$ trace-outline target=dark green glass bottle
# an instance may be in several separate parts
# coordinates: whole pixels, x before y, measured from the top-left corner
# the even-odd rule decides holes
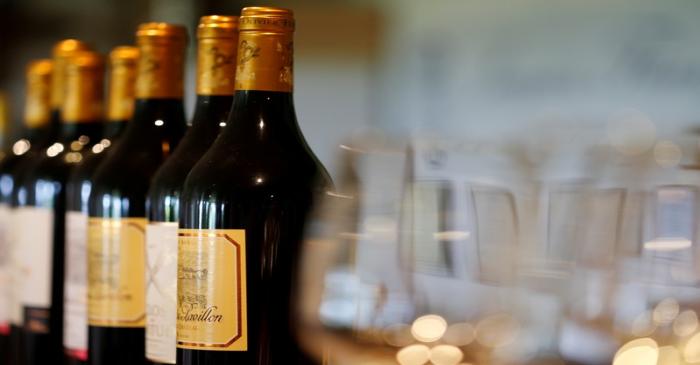
[[[297,124],[292,95],[292,71],[294,19],[291,10],[255,7],[243,9],[239,22],[239,43],[235,95],[227,126],[209,150],[192,169],[186,181],[182,201],[178,249],[177,363],[183,365],[224,364],[258,365],[267,364],[297,364],[301,358],[292,331],[295,319],[291,296],[305,222],[314,197],[331,185],[327,173],[309,148]]]
[[[110,148],[105,159],[98,167],[92,179],[92,186],[88,202],[88,241],[87,246],[88,268],[88,355],[90,364],[97,365],[125,364],[136,365],[145,363],[145,254],[146,197],[154,173],[179,142],[186,128],[182,101],[183,91],[184,56],[186,42],[186,31],[184,27],[163,23],[145,23],[137,30],[137,43],[140,53],[137,71],[135,110],[133,117],[116,146]]]
[[[138,49],[130,46],[122,46],[114,48],[110,54],[109,91],[106,118],[100,140],[83,154],[83,161],[73,169],[66,184],[66,223],[64,297],[64,334],[63,343],[65,358],[64,365],[87,365],[88,354],[87,333],[87,264],[86,260],[87,228],[87,206],[91,183],[91,178],[98,165],[103,159],[109,147],[114,145],[132,115],[135,90],[136,66],[138,59]]]
[[[18,204],[13,213],[17,238],[14,242],[19,269],[23,274],[20,280],[19,298],[23,308],[22,365],[46,364],[62,358],[63,318],[63,289],[65,222],[65,184],[71,170],[83,161],[85,155],[99,140],[101,134],[104,64],[101,56],[95,53],[84,51],[67,58],[64,68],[65,92],[61,108],[61,129],[58,138],[46,149],[38,153],[20,182]]]
[[[148,198],[148,215],[149,221],[146,232],[146,273],[147,277],[146,298],[147,314],[146,337],[146,355],[149,360],[161,364],[175,364],[177,248],[177,228],[179,216],[180,196],[185,179],[190,170],[211,145],[226,122],[233,98],[238,34],[237,16],[202,16],[198,29],[197,94],[195,111],[191,126],[172,155],[155,174]]]

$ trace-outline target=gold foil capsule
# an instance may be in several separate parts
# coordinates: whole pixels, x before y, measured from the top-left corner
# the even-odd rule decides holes
[[[26,97],[24,113],[24,123],[27,128],[36,128],[44,126],[50,121],[51,111],[51,82],[53,70],[53,61],[49,59],[41,59],[30,62],[26,69]]]
[[[182,26],[168,23],[144,23],[139,26],[136,33],[137,43],[140,53],[137,75],[136,97],[143,99],[153,98],[168,99],[181,99],[183,95],[183,85],[185,54],[187,35],[186,28]]]
[[[238,43],[238,16],[209,15],[201,18],[198,28],[197,77],[197,95],[233,95],[234,91]]]
[[[95,52],[84,51],[73,55],[68,61],[65,67],[65,77],[66,89],[64,101],[61,109],[62,117],[62,121],[67,123],[84,122],[97,122],[101,121],[103,114],[103,100],[104,60],[102,56]]]
[[[69,58],[78,52],[90,50],[90,46],[84,42],[76,39],[66,39],[56,43],[53,49],[53,59],[54,63],[53,70],[51,92],[51,107],[58,110],[62,104],[65,90],[64,75],[65,70],[64,69],[68,58]]]
[[[134,109],[135,89],[139,51],[137,47],[129,46],[119,46],[114,48],[110,53],[110,64],[108,96],[107,117],[107,121],[123,121],[131,119]]]

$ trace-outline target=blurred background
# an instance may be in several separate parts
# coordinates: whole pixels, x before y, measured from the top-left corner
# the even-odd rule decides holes
[[[24,68],[28,60],[48,56],[52,45],[58,38],[75,37],[88,41],[105,54],[113,45],[133,43],[136,25],[152,20],[182,23],[189,27],[192,41],[198,16],[215,13],[236,14],[244,5],[265,4],[294,8],[298,24],[295,42],[295,95],[298,115],[303,131],[313,148],[335,176],[337,169],[333,154],[341,140],[359,129],[379,127],[399,134],[432,133],[473,138],[502,138],[563,132],[607,139],[612,124],[622,119],[630,133],[626,139],[643,138],[650,147],[665,136],[700,127],[700,2],[692,0],[597,0],[581,1],[525,0],[518,1],[458,0],[333,0],[321,1],[145,0],[0,0],[0,88],[9,96],[12,116],[17,121],[22,117]],[[192,112],[194,81],[194,45],[191,41],[187,85],[188,115]]]

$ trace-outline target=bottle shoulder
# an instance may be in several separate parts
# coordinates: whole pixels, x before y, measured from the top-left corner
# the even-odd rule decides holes
[[[216,196],[225,200],[237,196],[259,193],[290,193],[324,189],[330,182],[323,166],[318,163],[314,156],[295,150],[286,150],[282,148],[263,149],[255,147],[248,147],[231,145],[217,148],[215,144],[199,161],[190,172],[186,179],[184,191],[185,199],[208,199]]]
[[[209,136],[203,133],[195,127],[191,127],[180,142],[177,147],[158,169],[153,178],[152,191],[156,190],[161,194],[167,194],[168,191],[177,192],[181,189],[187,176],[191,170],[211,145],[216,136]]]
[[[98,165],[92,177],[94,189],[113,190],[128,189],[134,186],[143,185],[147,185],[152,175],[155,171],[160,162],[160,158],[136,149],[130,149],[128,143],[121,143],[113,149],[108,150],[106,155]]]
[[[103,150],[98,153],[91,151],[83,155],[83,159],[81,163],[75,166],[72,170],[68,179],[69,183],[86,181],[91,179],[95,172],[97,168],[104,158],[107,152]]]

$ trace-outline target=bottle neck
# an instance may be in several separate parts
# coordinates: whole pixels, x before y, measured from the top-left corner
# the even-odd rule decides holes
[[[71,123],[63,122],[61,128],[61,136],[60,138],[61,142],[67,143],[81,139],[84,139],[84,145],[91,145],[99,141],[99,138],[102,133],[102,122],[96,119],[95,121],[91,121],[75,123]],[[87,139],[83,138],[87,137]]]
[[[34,150],[40,150],[45,148],[49,146],[60,138],[61,134],[61,114],[59,109],[53,109],[51,112],[50,122],[45,126],[42,127],[37,130],[38,132],[35,140],[30,139],[31,143],[31,148]]]
[[[128,120],[107,120],[103,125],[103,138],[107,139],[112,140],[118,137],[124,130],[128,124]]]
[[[297,138],[303,139],[297,123],[292,93],[288,92],[279,92],[244,90],[238,90],[234,95],[232,108],[228,120],[228,124],[223,133],[228,140],[247,141],[254,140],[261,143],[277,141],[285,141]]]
[[[27,127],[24,132],[21,138],[27,139],[33,145],[37,144],[46,139],[46,136],[49,130],[49,124],[33,127]]]
[[[160,159],[169,155],[178,144],[186,128],[183,103],[181,99],[137,99],[135,103],[134,116],[125,130],[120,143],[128,144],[131,149],[145,152],[150,157]]]
[[[182,99],[177,98],[167,99],[156,98],[152,99],[136,99],[133,119],[129,122],[128,131],[140,131],[143,133],[160,133],[160,131],[181,128],[184,124],[184,108]]]
[[[209,129],[218,131],[221,127],[226,126],[233,101],[233,96],[211,95],[197,95],[195,105],[194,113],[191,127],[198,129]]]

